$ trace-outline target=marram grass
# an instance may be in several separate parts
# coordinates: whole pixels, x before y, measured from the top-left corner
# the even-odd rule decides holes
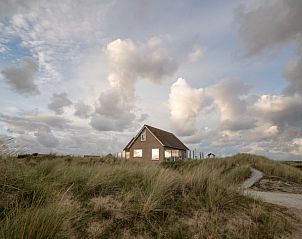
[[[0,238],[272,238],[289,233],[293,228],[292,223],[293,219],[284,209],[254,200],[243,195],[238,186],[250,173],[250,164],[269,174],[276,174],[299,181],[302,177],[296,171],[291,169],[284,173],[278,169],[279,165],[267,159],[251,155],[237,155],[223,159],[213,159],[201,161],[180,162],[157,164],[150,162],[126,161],[112,160],[108,162],[102,158],[89,160],[78,158],[51,157],[43,160],[31,159],[27,160],[12,158],[0,159]]]

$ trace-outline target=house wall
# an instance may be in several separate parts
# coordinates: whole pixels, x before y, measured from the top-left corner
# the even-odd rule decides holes
[[[161,161],[164,157],[164,149],[162,145],[153,135],[147,128],[146,130],[146,141],[141,141],[141,139],[140,135],[139,135],[130,148],[130,159],[137,159],[148,160],[152,160],[152,148],[159,148],[159,157]],[[134,158],[133,156],[134,154],[133,153],[134,149],[142,149],[143,151],[143,157],[141,158]]]

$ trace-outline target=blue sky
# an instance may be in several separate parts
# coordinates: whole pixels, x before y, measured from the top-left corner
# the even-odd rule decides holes
[[[150,124],[173,132],[193,149],[206,152],[213,152],[221,156],[239,152],[263,154],[275,158],[300,159],[302,154],[302,113],[301,40],[301,2],[297,0],[280,0],[264,2],[255,0],[243,1],[151,1],[147,0],[119,1],[73,0],[63,1],[21,1],[1,0],[0,5],[0,110],[1,135],[14,137],[17,144],[27,147],[30,152],[55,152],[65,154],[105,154],[111,152],[119,152],[128,141],[143,124]]]

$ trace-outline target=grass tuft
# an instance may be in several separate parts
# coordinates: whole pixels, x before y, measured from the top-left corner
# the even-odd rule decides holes
[[[289,169],[287,165],[283,165],[281,169],[287,169],[286,174],[279,168],[279,164],[262,157],[242,154],[222,159],[210,159],[199,161],[164,162],[160,165],[149,162],[106,160],[102,158],[87,159],[66,157],[51,155],[51,160],[47,160],[30,158],[25,160],[12,157],[0,160],[0,238],[208,238],[210,234],[212,238],[274,238],[289,232],[293,229],[292,219],[283,208],[271,206],[265,203],[244,196],[238,186],[246,178],[250,175],[250,164],[268,174],[277,174],[300,181],[300,174],[295,170]]]

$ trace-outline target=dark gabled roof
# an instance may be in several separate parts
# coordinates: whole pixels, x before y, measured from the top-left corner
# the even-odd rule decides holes
[[[145,125],[165,147],[169,147],[177,149],[188,150],[187,146],[184,145],[174,134],[157,128],[147,125]]]
[[[129,148],[131,146],[134,141],[136,137],[133,137],[125,147],[124,150]]]
[[[140,131],[127,145],[124,149],[125,150],[130,148],[132,144],[135,140],[140,134],[144,128],[147,128],[158,140],[163,146],[175,149],[185,150],[189,150],[189,148],[182,143],[174,134],[157,128],[148,125],[144,125],[142,129]]]

